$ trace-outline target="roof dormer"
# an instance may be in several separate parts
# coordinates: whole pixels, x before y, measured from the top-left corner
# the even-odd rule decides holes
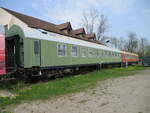
[[[84,38],[86,33],[85,32],[84,28],[80,28],[78,29],[72,30],[71,33],[80,37],[80,38]]]
[[[61,31],[67,34],[71,34],[70,33],[72,29],[71,23],[69,22],[68,22],[61,24],[57,25],[57,28]]]
[[[96,40],[96,36],[95,33],[90,33],[92,34],[87,34],[84,36],[88,39],[92,40]]]

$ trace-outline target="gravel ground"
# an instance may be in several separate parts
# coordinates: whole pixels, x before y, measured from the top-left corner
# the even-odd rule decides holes
[[[121,78],[105,80],[106,81],[100,81],[94,89],[90,89],[85,92],[78,93],[61,97],[53,100],[40,101],[36,101],[28,103],[24,103],[19,105],[13,106],[8,109],[14,113],[150,113],[150,70],[144,70],[135,76],[121,77]]]

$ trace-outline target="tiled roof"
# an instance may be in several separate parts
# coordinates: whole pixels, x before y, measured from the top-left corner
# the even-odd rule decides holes
[[[56,25],[49,22],[44,21],[33,17],[29,16],[19,13],[16,12],[8,9],[2,8],[5,10],[9,13],[16,17],[25,23],[30,27],[43,29],[49,31],[57,33],[61,33],[57,27],[56,26]]]

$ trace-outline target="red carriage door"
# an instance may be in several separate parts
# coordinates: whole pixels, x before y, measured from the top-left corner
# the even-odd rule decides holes
[[[5,40],[4,29],[1,25],[0,27],[0,75],[6,74],[6,66],[5,53]]]

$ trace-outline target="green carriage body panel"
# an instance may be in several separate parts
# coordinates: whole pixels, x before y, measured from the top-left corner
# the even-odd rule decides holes
[[[77,57],[72,57],[71,54],[71,50],[72,44],[65,44],[67,47],[67,55],[65,56],[58,56],[57,53],[57,44],[61,44],[62,43],[51,41],[43,40],[28,38],[24,38],[24,67],[40,66],[42,67],[53,66],[60,66],[69,65],[86,64],[91,64],[102,63],[106,63],[121,62],[121,57],[117,56],[112,57],[114,56],[104,55],[102,57],[102,55],[98,58],[95,56],[91,57],[87,56],[85,57],[81,57],[80,48],[84,46],[77,46]],[[35,55],[34,52],[34,41],[37,41],[35,40],[40,41],[40,53],[39,55]],[[98,51],[100,53],[104,52],[104,50],[93,49],[94,51]],[[86,48],[88,49],[88,47],[83,47]]]
[[[36,39],[26,38],[24,38],[24,66],[25,68],[37,66],[40,66],[40,54],[36,55],[35,53],[34,55],[34,41],[36,41]]]

